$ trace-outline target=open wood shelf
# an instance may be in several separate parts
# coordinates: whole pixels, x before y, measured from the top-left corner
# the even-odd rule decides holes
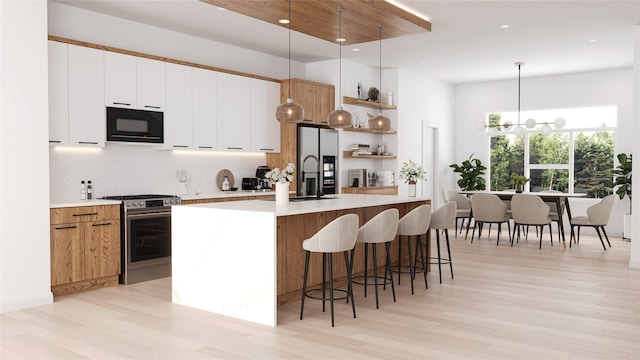
[[[360,155],[354,156],[350,150],[345,150],[347,151],[343,151],[343,158],[349,158],[374,159],[396,159],[396,155]]]
[[[343,104],[358,105],[378,109],[382,108],[383,109],[390,109],[388,110],[396,109],[396,106],[390,105],[381,104],[376,102],[368,101],[345,96],[343,96]]]
[[[364,132],[369,133],[386,135],[387,134],[396,134],[396,132],[395,130],[383,131],[373,131],[368,128],[359,128],[354,127],[350,128],[346,128],[342,129],[345,131],[360,132]]]

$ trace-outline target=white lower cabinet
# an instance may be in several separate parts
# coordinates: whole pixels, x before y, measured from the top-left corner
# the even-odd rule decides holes
[[[224,73],[217,73],[217,110],[217,146],[218,150],[240,151],[249,151],[251,145],[250,132],[251,120],[250,97],[250,78]]]
[[[262,152],[280,152],[280,124],[277,120],[275,115],[280,99],[280,84],[275,82],[261,80],[255,79],[251,79],[251,151]]]
[[[193,115],[192,96],[192,76],[191,67],[170,63],[166,64],[166,108],[164,112],[164,147],[168,149],[189,149],[193,147],[193,130],[192,119]]]
[[[216,110],[217,106],[216,99],[216,82],[217,72],[196,68],[192,68],[193,79],[192,90],[193,118],[193,145],[194,149],[213,150],[217,148],[217,115]]]
[[[104,51],[96,49],[68,44],[68,87],[69,115],[68,119],[69,135],[69,145],[75,145],[104,146],[106,134],[106,115],[104,103]]]

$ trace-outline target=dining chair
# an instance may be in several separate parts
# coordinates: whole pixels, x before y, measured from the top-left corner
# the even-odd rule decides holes
[[[583,226],[589,226],[595,229],[605,251],[607,250],[602,237],[603,233],[610,248],[612,243],[610,243],[604,227],[608,224],[615,198],[615,193],[607,196],[595,204],[586,209],[587,216],[578,216],[570,219],[571,235],[575,243],[579,243],[580,229]],[[577,242],[576,241],[576,237],[574,227],[578,227],[577,234]],[[570,242],[570,248],[571,246],[571,240]]]
[[[470,217],[471,215],[471,201],[466,195],[460,194],[457,190],[449,189],[444,189],[443,192],[443,197],[446,203],[453,201],[456,203],[456,210],[454,226],[455,226],[455,237],[457,237],[458,231],[458,221],[462,220],[460,227],[460,234],[464,228],[465,220],[471,221]]]
[[[539,235],[539,248],[541,249],[544,226],[548,225],[551,239],[551,245],[553,246],[552,232],[551,227],[550,208],[539,196],[526,194],[516,194],[511,198],[512,214],[514,222],[514,230],[511,239],[511,247],[513,245],[517,230],[518,240],[520,237],[520,229],[522,225],[531,226],[535,226],[540,228]]]
[[[508,207],[496,194],[476,193],[471,196],[472,211],[474,219],[474,227],[471,242],[473,242],[475,234],[476,228],[478,228],[479,238],[481,235],[483,226],[485,223],[490,224],[498,224],[498,232],[496,245],[498,245],[503,223],[507,223],[509,234],[509,238],[511,238],[510,218],[506,211]]]
[[[556,201],[549,201],[545,203],[550,207],[550,212],[549,216],[553,222],[557,222],[558,236],[558,241],[561,242],[561,231],[564,231],[561,227],[562,222],[560,218],[564,216],[565,208],[565,203],[560,201],[560,208]],[[552,190],[543,190],[542,193],[562,193],[562,191]]]

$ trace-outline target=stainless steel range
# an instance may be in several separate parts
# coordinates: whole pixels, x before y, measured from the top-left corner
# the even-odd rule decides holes
[[[181,205],[180,197],[172,195],[163,195],[150,194],[146,195],[107,196],[102,199],[122,201],[121,210],[121,268],[120,283],[129,284],[171,276],[171,205]]]

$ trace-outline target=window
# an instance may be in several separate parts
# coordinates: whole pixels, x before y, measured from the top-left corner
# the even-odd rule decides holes
[[[541,135],[539,126],[518,136],[509,128],[497,127],[498,135],[491,138],[490,147],[489,186],[490,190],[500,191],[512,188],[509,177],[512,173],[523,174],[531,180],[526,185],[530,191],[554,191],[584,193],[589,197],[601,198],[613,192],[613,178],[611,172],[614,162],[614,142],[617,108],[613,106],[521,112],[521,118],[527,119],[531,118],[536,119],[538,123],[553,123],[556,117],[565,118],[566,126],[561,129],[554,129],[550,135]],[[509,121],[513,124],[518,124],[517,113],[496,113],[487,115],[489,126],[496,126]]]

